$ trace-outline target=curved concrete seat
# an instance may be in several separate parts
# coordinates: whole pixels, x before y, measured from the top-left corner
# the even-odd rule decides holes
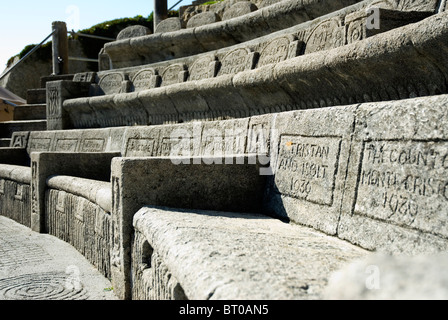
[[[45,209],[47,229],[49,234],[53,235],[64,241],[69,243],[82,253],[104,276],[110,279],[111,275],[110,254],[112,244],[111,239],[111,218],[112,192],[110,183],[70,176],[57,175],[51,176],[46,180],[47,188],[45,194],[46,204]]]
[[[31,169],[30,167],[14,165],[2,164],[0,167],[0,178],[14,181],[25,184],[30,184],[31,182]]]
[[[316,299],[321,298],[330,274],[352,261],[367,256],[368,252],[347,243],[299,226],[290,225],[262,215],[147,207],[143,207],[134,217],[135,239],[133,245],[133,299],[140,299],[245,300]]]
[[[417,23],[400,28],[399,32],[391,31],[337,48],[308,54],[276,63],[266,65],[259,68],[209,79],[173,84],[166,87],[150,89],[131,94],[121,93],[117,95],[66,100],[63,104],[64,111],[74,124],[81,127],[83,123],[76,122],[79,114],[87,116],[100,126],[120,125],[129,124],[129,116],[135,113],[139,115],[138,120],[134,115],[133,122],[140,125],[232,118],[257,114],[376,101],[392,100],[431,95],[447,92],[445,79],[448,74],[447,64],[448,48],[445,43],[448,36],[448,13],[444,12]],[[114,123],[107,119],[115,114]]]
[[[105,45],[104,51],[110,58],[114,69],[151,63],[183,57],[218,49],[254,39],[301,23],[354,4],[361,0],[310,0],[306,1],[286,0],[240,17],[194,28],[180,30],[173,32],[163,33],[112,42]]]
[[[111,213],[112,198],[111,183],[101,181],[69,176],[61,176],[50,176],[47,180],[47,187],[49,188],[67,192],[84,198],[98,205],[107,212]]]

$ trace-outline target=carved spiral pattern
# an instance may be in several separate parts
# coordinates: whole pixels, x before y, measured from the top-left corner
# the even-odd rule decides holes
[[[67,275],[63,273],[47,273],[43,274],[37,274],[25,275],[17,277],[0,280],[0,300],[83,300],[87,299],[87,293],[81,284],[77,284],[71,283]]]

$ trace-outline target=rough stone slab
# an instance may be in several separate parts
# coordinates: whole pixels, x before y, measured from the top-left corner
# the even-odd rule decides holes
[[[138,94],[138,98],[143,105],[148,115],[148,124],[176,123],[178,122],[178,113],[173,102],[167,94],[166,87],[162,87],[160,88],[156,88],[152,90],[139,92]],[[159,107],[163,104],[163,108]]]
[[[97,72],[84,72],[82,73],[78,73],[74,75],[73,80],[75,82],[85,82],[94,83],[97,79]]]
[[[29,139],[30,133],[29,131],[25,131],[21,132],[14,132],[12,136],[11,141],[10,147],[15,148],[26,148]]]
[[[81,140],[78,151],[86,153],[97,152],[120,152],[122,147],[123,138],[125,130],[125,127],[118,127],[118,128],[82,130]]]
[[[160,86],[160,82],[161,82],[160,76],[158,76],[155,70],[151,68],[147,68],[149,69],[145,69],[141,70],[134,75],[131,80],[132,82],[132,86],[133,86],[131,91],[139,92],[140,91],[149,89],[154,88]]]
[[[67,120],[66,125],[68,125],[72,128],[94,128],[99,126],[96,119],[91,116],[94,112],[89,103],[89,98],[76,98],[72,99],[68,99],[63,102],[63,107],[69,115]],[[78,111],[76,116],[71,116],[72,111],[75,107]]]
[[[295,102],[291,97],[290,93],[286,91],[277,83],[271,80],[275,77],[274,64],[271,64],[249,71],[236,74],[233,78],[233,86],[242,98],[246,106],[249,110],[250,115],[282,111],[291,110]]]
[[[213,78],[216,76],[219,69],[220,64],[217,60],[216,56],[212,55],[207,55],[197,59],[189,69],[189,81],[193,81],[197,80]]]
[[[196,116],[192,116],[193,119],[200,119],[202,114],[206,115],[210,110],[206,101],[199,93],[201,88],[196,86],[196,84],[192,82],[187,82],[189,83],[175,84],[170,86],[166,88],[166,93],[173,102],[174,106],[176,110],[179,115],[179,122],[187,122],[189,114],[196,114]]]
[[[145,98],[144,102],[140,99],[150,116],[150,123],[162,123],[181,120],[188,121],[211,118],[218,119],[223,116],[238,117],[237,110],[248,110],[250,115],[300,109],[317,108],[374,101],[384,101],[439,94],[447,91],[445,76],[448,72],[446,60],[448,48],[445,44],[448,36],[448,14],[442,13],[413,24],[400,28],[400,32],[391,31],[337,48],[315,52],[251,70],[254,66],[256,59],[256,52],[252,57],[248,48],[237,48],[225,53],[217,53],[222,65],[218,74],[209,84],[196,82],[198,92],[201,97],[191,97],[186,100],[195,100],[186,116],[175,107],[184,101],[166,97],[163,90],[153,89],[138,95]],[[171,95],[185,97],[186,93],[195,91],[192,80],[169,89]],[[176,68],[169,78],[174,82],[186,79],[186,72],[177,61],[171,66]],[[74,120],[80,112],[75,103],[66,108]],[[219,95],[227,91],[232,103],[222,104]],[[328,24],[335,23],[338,29],[343,18],[324,20]],[[96,123],[100,123],[99,116],[102,112],[91,112]],[[236,74],[230,82],[229,79],[220,80],[221,75]],[[309,38],[325,25],[321,23],[316,25]],[[207,114],[204,102],[209,99],[210,112]],[[98,103],[103,108],[110,108],[106,103]],[[159,105],[165,105],[168,110],[160,110]],[[121,112],[129,116],[131,112],[126,111],[122,108]],[[108,122],[121,121],[119,116]],[[125,119],[114,125],[124,125]],[[219,110],[218,118],[214,114],[214,110]],[[156,103],[151,99],[154,97],[160,100]],[[85,109],[84,104],[80,104],[79,109]],[[230,109],[226,115],[224,108]],[[134,102],[130,101],[128,105],[132,106]],[[195,106],[200,112],[195,113]],[[200,86],[204,86],[204,95],[202,90]],[[155,115],[156,121],[151,119]]]
[[[132,217],[142,206],[147,204],[230,211],[256,212],[260,209],[266,177],[260,175],[260,168],[264,166],[260,164],[255,156],[215,157],[208,158],[180,156],[145,158],[115,158],[112,162],[112,180],[113,199],[112,218],[114,226],[114,245],[111,255],[112,267],[112,281],[119,297],[124,298],[130,298],[131,291],[128,274],[131,270],[130,249],[132,229]]]
[[[46,182],[49,177],[55,175],[65,175],[88,179],[103,181],[110,181],[110,167],[111,159],[121,154],[117,153],[85,153],[55,152],[35,152],[31,154],[31,170],[32,174],[31,193],[32,204],[31,219],[31,227],[33,231],[40,232],[45,232],[45,223],[46,219],[45,214],[45,198]]]
[[[357,113],[351,157],[347,180],[345,187],[346,192],[339,230],[340,237],[369,248],[407,252],[427,252],[431,250],[446,250],[448,237],[445,187],[447,180],[445,161],[448,145],[445,141],[448,135],[448,130],[444,122],[439,120],[447,118],[445,107],[448,103],[446,95],[411,100],[361,105]],[[362,230],[369,228],[369,237],[362,236]]]
[[[229,74],[237,74],[237,73],[253,69],[256,65],[257,53],[252,52],[248,49],[240,48],[238,49],[232,50],[225,55],[221,61],[221,66],[218,73],[218,76]]]
[[[426,11],[437,12],[438,8],[439,1],[435,0],[411,0],[413,1],[405,0],[388,0],[384,1],[378,1],[378,5],[383,7],[393,9],[405,11]],[[375,1],[373,5],[377,5]]]
[[[187,156],[199,156],[201,143],[202,131],[202,125],[199,121],[194,123],[189,123],[169,125],[158,125],[146,127],[142,127],[128,128],[125,133],[122,154],[126,157],[150,157]]]
[[[200,155],[204,157],[219,157],[246,154],[248,154],[247,150],[249,118],[244,118],[242,119],[238,119],[225,121],[205,122],[202,128]]]
[[[63,176],[59,175],[57,176],[50,176],[47,180],[47,186],[50,188],[66,192],[83,197],[94,203],[98,204],[101,208],[110,213],[112,202],[111,186],[110,182],[100,181],[70,176]]]
[[[350,157],[350,146],[352,130],[355,120],[354,116],[355,106],[331,109],[309,110],[283,113],[276,115],[273,126],[273,135],[271,139],[271,166],[274,171],[268,190],[268,198],[267,209],[275,214],[301,224],[309,226],[332,235],[336,235],[340,216],[340,208],[345,186],[346,172]]]
[[[168,66],[161,74],[162,82],[161,86],[168,86],[172,84],[185,82],[188,76],[187,69],[186,65],[180,64],[175,64]]]
[[[413,257],[405,256],[391,256],[383,254],[373,255],[367,258],[354,262],[331,276],[328,287],[325,291],[324,298],[330,300],[448,300],[447,278],[445,270],[448,263],[448,257],[446,253],[442,254],[424,255],[418,255]]]
[[[257,6],[251,2],[249,1],[239,1],[231,6],[229,9],[225,10],[224,14],[223,15],[222,20],[226,20],[241,16],[252,12],[258,10]]]
[[[47,124],[47,120],[23,120],[19,121],[8,121],[0,123],[0,136],[7,138],[11,138],[14,133],[18,131],[42,131],[46,130]]]
[[[28,90],[27,91],[27,99],[26,99],[28,104],[39,104],[46,103],[46,90],[44,89],[30,89]]]
[[[301,52],[303,48],[301,46],[297,49],[297,43],[295,50],[292,48],[294,41],[296,41],[295,37],[290,35],[291,36],[284,36],[276,38],[271,41],[261,50],[259,60],[257,64],[258,68],[268,64],[278,63],[287,59],[292,58],[298,56]]]
[[[74,132],[55,131],[55,136],[52,147],[50,150],[52,151],[59,152],[74,152],[78,150],[82,132],[78,130]]]
[[[31,182],[31,171],[29,167],[14,165],[2,164],[0,167],[0,176],[1,178],[10,180],[25,184],[30,184]]]
[[[136,125],[138,124],[143,125],[148,124],[148,115],[146,111],[145,107],[138,98],[139,94],[138,92],[133,92],[131,93],[115,95],[113,102],[114,106],[112,110],[110,110],[111,114],[115,114],[115,119],[111,119],[110,125],[107,126],[101,125],[101,127],[106,127],[129,126]],[[107,116],[101,120],[105,121],[109,120]],[[127,113],[131,110],[131,113]]]
[[[64,128],[71,127],[69,116],[63,106],[65,100],[75,98],[88,96],[90,87],[90,83],[84,82],[75,82],[64,80],[59,81],[46,82],[47,94],[47,124],[46,126],[48,130],[59,130]]]
[[[101,89],[103,94],[109,95],[110,94],[115,94],[123,92],[123,82],[128,79],[121,73],[116,72],[114,73],[109,73],[100,78],[98,85]]]
[[[157,62],[169,59],[184,57],[230,46],[238,43],[255,39],[299,24],[358,3],[366,5],[372,1],[346,0],[330,0],[323,2],[319,0],[310,0],[304,4],[295,0],[286,0],[240,17],[194,28],[184,29],[174,32],[159,33],[152,35],[107,43],[103,49],[109,56],[115,68],[122,68]]]
[[[176,17],[171,17],[173,18],[168,18],[162,21],[158,24],[156,28],[155,33],[160,33],[177,31],[181,29],[182,27],[181,21],[180,19]]]
[[[35,104],[33,105],[23,105],[14,107],[14,113],[13,117],[14,117],[13,121],[34,120],[41,120],[46,119],[46,104]]]
[[[129,39],[131,38],[145,36],[151,34],[151,33],[150,29],[144,26],[138,25],[133,25],[135,26],[130,26],[126,28],[121,31],[120,32],[117,37],[117,40]]]
[[[189,19],[187,23],[187,28],[193,28],[197,27],[214,23],[220,20],[219,16],[215,13],[210,11],[206,12],[200,13]]]
[[[363,257],[368,253],[342,241],[316,233],[306,228],[286,224],[268,217],[254,214],[250,215],[207,211],[144,207],[134,216],[134,227],[148,239],[146,243],[166,266],[167,270],[178,282],[188,299],[199,300],[212,300],[235,299],[239,300],[306,299],[320,299],[331,272],[339,269],[350,261]],[[159,278],[158,283],[164,280]]]
[[[377,34],[389,31],[406,25],[420,21],[432,15],[434,13],[427,11],[415,11],[410,12],[404,11],[391,10],[380,8],[373,8],[358,12],[345,16],[345,23],[348,27],[346,34],[347,43],[351,43],[357,41],[373,36]],[[367,22],[373,23],[369,19],[375,12],[375,10],[379,10],[376,13],[380,18],[378,28],[367,28]]]
[[[224,75],[216,78],[197,81],[196,86],[198,89],[198,94],[207,102],[210,112],[207,116],[215,120],[223,120],[233,118],[246,117],[250,115],[249,109],[239,92],[233,85],[233,75]]]

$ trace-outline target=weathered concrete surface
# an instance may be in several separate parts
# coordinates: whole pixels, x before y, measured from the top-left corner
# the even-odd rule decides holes
[[[188,299],[209,300],[260,299],[265,300],[288,299],[321,299],[330,273],[337,270],[347,263],[365,256],[368,252],[353,246],[343,241],[317,233],[307,228],[287,224],[262,215],[174,209],[150,207],[144,207],[135,215],[134,226],[146,239],[147,243],[164,265],[167,273],[173,275]],[[152,250],[143,250],[146,260],[136,255],[137,264],[134,271],[145,273],[153,273],[158,266],[150,264],[151,258],[148,254]],[[158,295],[148,288],[150,294]],[[157,284],[164,279],[155,279]],[[143,280],[138,285],[144,284]]]
[[[446,267],[448,264],[448,255],[445,253],[437,255],[420,255],[412,257],[408,256],[393,256],[382,254],[373,255],[365,259],[353,263],[345,267],[331,276],[328,288],[325,290],[324,299],[339,300],[448,300],[448,277],[446,271]]]
[[[317,0],[300,1],[292,0],[287,0],[242,16],[227,20],[172,32],[164,33],[112,42],[105,45],[104,49],[111,59],[115,68],[128,67],[188,56],[222,48],[261,37],[293,26],[360,2],[360,0],[331,0],[327,1]]]
[[[0,300],[118,300],[113,292],[111,282],[105,278],[72,246],[50,235],[38,234],[23,226],[7,218],[0,216]]]
[[[261,65],[255,69],[257,57],[260,53],[244,47],[231,48],[218,59],[221,66],[215,78],[186,82],[186,64],[179,60],[163,69],[163,73],[174,70],[169,77],[163,76],[162,86],[167,85],[166,89],[156,88],[133,93],[123,93],[115,95],[115,99],[109,96],[69,99],[58,105],[62,110],[58,112],[63,115],[59,121],[71,128],[82,125],[79,117],[89,117],[91,125],[103,127],[138,124],[143,125],[154,124],[151,119],[158,118],[157,124],[171,121],[180,122],[241,117],[263,113],[269,113],[297,109],[307,109],[367,102],[402,99],[446,93],[447,89],[445,80],[448,73],[445,61],[448,13],[444,12],[413,24],[345,45],[342,39],[335,49],[333,41],[322,43],[309,40],[306,46],[307,54],[296,57],[301,42],[293,37],[284,38],[286,44],[274,46],[283,49],[271,55],[261,49]],[[323,33],[327,28],[337,35],[342,29],[340,16],[317,25],[310,37]],[[214,56],[201,73],[205,77],[215,73]],[[267,47],[281,38],[271,39]],[[231,101],[220,99],[225,94]],[[160,104],[167,107],[161,112]],[[292,51],[290,46],[297,48]]]
[[[447,166],[446,162],[448,150],[447,139],[447,123],[441,120],[447,118],[447,95],[361,105],[357,110],[347,178],[345,185],[344,198],[338,232],[340,237],[365,248],[372,249],[413,254],[446,251],[448,234],[447,230]]]
[[[111,167],[112,173],[111,177],[113,197],[112,201],[113,245],[111,256],[112,282],[119,298],[129,298],[131,293],[128,275],[131,271],[130,246],[133,232],[132,221],[134,214],[145,205],[167,206],[211,210],[243,212],[259,212],[262,204],[263,190],[266,181],[265,177],[258,174],[263,166],[255,156],[250,155],[193,157],[180,155],[172,157],[130,158],[113,158]]]

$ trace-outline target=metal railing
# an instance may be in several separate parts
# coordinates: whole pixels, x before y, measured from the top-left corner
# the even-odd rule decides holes
[[[72,29],[71,31],[68,31],[68,35],[69,34],[73,36],[84,37],[89,38],[106,41],[108,42],[117,40],[113,38],[87,34],[76,32]],[[67,58],[71,61],[77,61],[86,62],[99,63],[98,59],[80,57],[76,57],[70,56]]]
[[[168,9],[168,11],[170,11],[174,8],[179,4],[185,0],[179,0],[179,1]]]
[[[19,65],[40,48],[49,38],[53,36],[53,53],[52,57],[53,61],[53,68],[54,74],[60,74],[62,70],[61,65],[67,60],[99,63],[98,59],[80,57],[76,57],[68,56],[68,48],[62,48],[60,44],[64,45],[67,41],[66,34],[70,34],[73,36],[77,36],[91,38],[99,40],[108,41],[114,41],[117,39],[81,33],[73,30],[67,32],[64,22],[62,29],[63,31],[65,27],[65,31],[61,33],[58,28],[57,24],[61,24],[61,22],[53,22],[53,30],[42,42],[37,45],[24,56],[17,62],[12,66],[7,69],[0,77],[0,81],[15,69]],[[172,6],[168,9],[169,11],[185,0],[179,0]],[[62,40],[61,37],[66,37]],[[156,2],[161,0],[155,0]],[[62,50],[63,54],[60,54]]]
[[[12,66],[5,71],[0,77],[0,81],[1,80],[13,70],[30,56],[36,51],[51,37],[52,37],[55,32],[54,30],[52,33],[45,38],[42,42],[37,45],[24,56],[17,62]]]

